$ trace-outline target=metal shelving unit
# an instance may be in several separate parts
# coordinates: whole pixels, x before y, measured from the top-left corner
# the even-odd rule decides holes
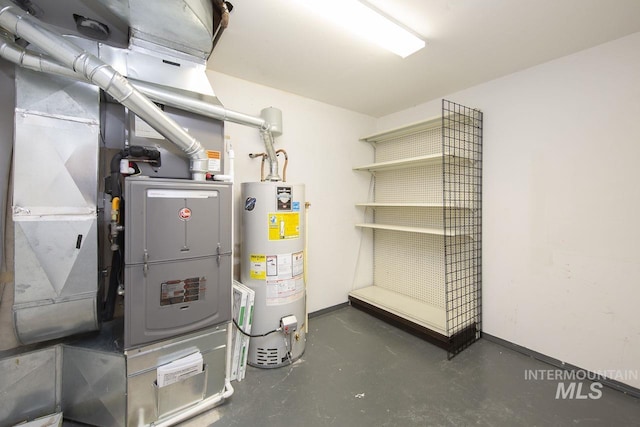
[[[368,213],[368,220],[355,226],[373,232],[374,252],[374,283],[370,286],[354,290],[349,295],[351,304],[411,330],[447,350],[449,359],[479,338],[481,331],[481,243],[482,115],[480,111],[442,100],[442,116],[368,136],[360,140],[373,144],[376,162],[353,169],[371,173],[375,180],[373,200],[356,204]]]

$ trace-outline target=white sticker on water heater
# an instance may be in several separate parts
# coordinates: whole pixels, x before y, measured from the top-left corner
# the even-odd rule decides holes
[[[302,250],[299,252],[266,256],[267,262],[266,293],[266,305],[270,306],[287,304],[297,300],[304,296],[303,263],[304,258]]]
[[[269,306],[282,305],[291,303],[300,299],[304,296],[304,282],[301,276],[300,278],[296,278],[281,280],[266,280],[266,305]]]

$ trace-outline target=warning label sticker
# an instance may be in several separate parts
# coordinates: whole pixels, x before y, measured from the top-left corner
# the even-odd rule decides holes
[[[194,277],[181,280],[171,280],[161,283],[160,305],[162,306],[197,301],[203,299],[206,291],[206,277]]]
[[[300,216],[299,212],[292,212],[288,213],[268,213],[269,240],[296,239],[300,237]]]
[[[298,300],[304,296],[304,286],[303,271],[304,259],[303,252],[301,252],[273,255],[267,255],[266,300],[266,305],[283,305]]]
[[[221,170],[221,155],[220,151],[207,150],[206,153],[207,153],[208,161],[208,171],[211,172],[220,172]]]
[[[266,255],[250,254],[250,279],[263,280],[266,278]]]
[[[304,294],[304,283],[302,277],[295,278],[284,280],[267,280],[266,285],[266,306],[283,305],[296,301],[302,298]]]

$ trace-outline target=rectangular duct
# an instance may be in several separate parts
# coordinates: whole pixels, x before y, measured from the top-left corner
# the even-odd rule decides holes
[[[98,329],[97,202],[98,152],[100,135],[99,124],[99,89],[92,85],[21,69],[16,69],[16,95],[14,161],[14,189],[13,210],[15,255],[14,268],[15,275],[14,326],[19,340],[26,344]]]

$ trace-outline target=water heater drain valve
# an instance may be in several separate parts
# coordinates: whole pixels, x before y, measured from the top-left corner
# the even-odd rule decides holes
[[[282,332],[286,335],[288,335],[297,330],[297,320],[295,316],[293,315],[283,317],[280,321],[280,325]]]

